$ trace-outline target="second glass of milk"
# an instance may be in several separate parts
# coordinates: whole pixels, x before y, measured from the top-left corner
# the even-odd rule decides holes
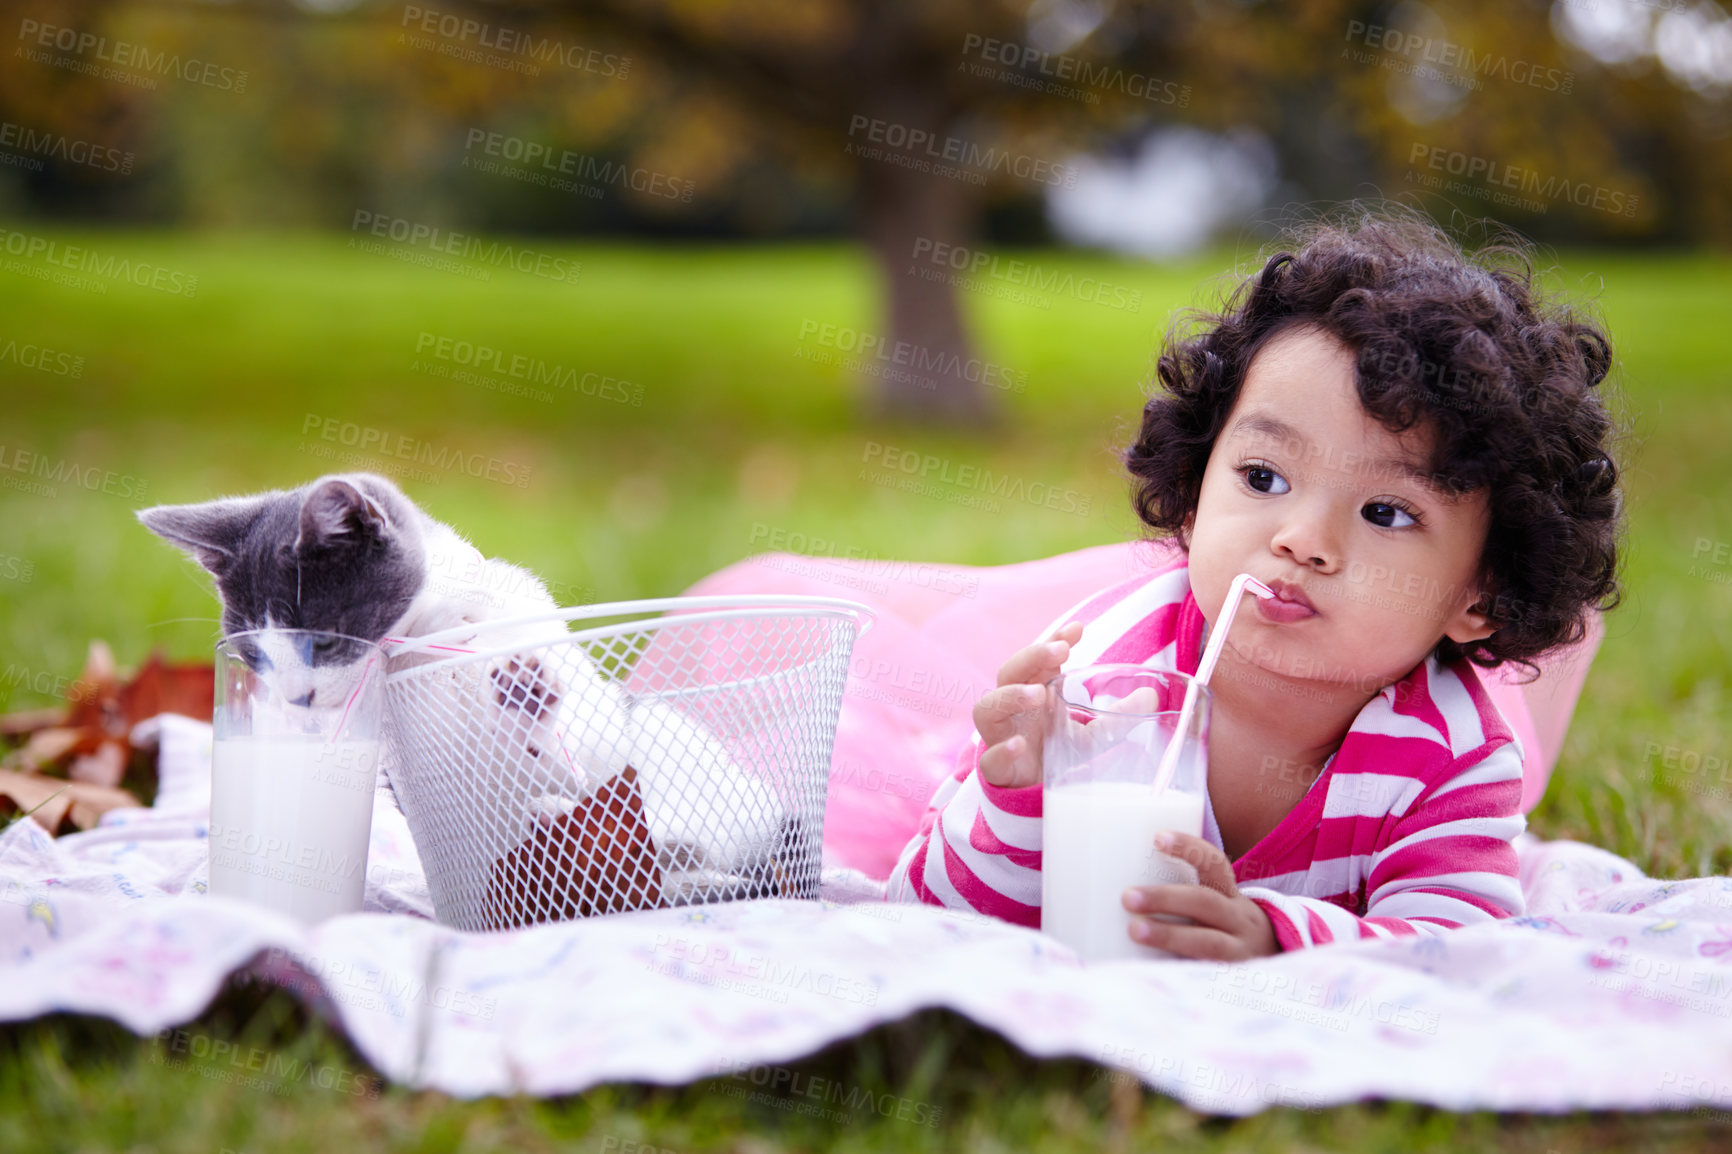
[[[210,837],[210,894],[245,900],[311,924],[362,908],[375,788],[383,746],[384,654],[378,645],[359,639],[307,630],[271,629],[232,634],[217,646]]]
[[[1207,688],[1197,684],[1192,715],[1183,737],[1176,771],[1168,788],[1157,797],[1151,785],[1173,734],[1191,676],[1134,665],[1094,665],[1066,672],[1050,682],[1042,743],[1043,783],[1041,930],[1075,949],[1084,960],[1171,957],[1167,952],[1138,943],[1129,936],[1130,914],[1122,907],[1121,894],[1129,886],[1197,882],[1195,869],[1154,849],[1154,835],[1164,830],[1203,835],[1210,697]]]

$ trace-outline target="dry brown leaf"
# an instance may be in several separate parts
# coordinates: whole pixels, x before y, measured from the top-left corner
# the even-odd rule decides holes
[[[129,750],[116,742],[105,742],[94,752],[76,757],[68,770],[68,778],[73,781],[113,788],[118,788],[126,770]]]
[[[0,737],[26,737],[41,729],[56,726],[64,716],[66,710],[62,707],[43,708],[18,711],[0,717]]]
[[[136,723],[163,712],[173,712],[207,721],[211,719],[214,696],[214,665],[205,663],[171,665],[154,651],[130,680],[122,684],[114,670],[113,658],[101,642],[93,642],[86,666],[69,693],[68,726],[90,728],[117,739],[124,739]]]
[[[80,782],[71,782],[0,769],[0,815],[31,813],[31,818],[54,836],[94,827],[103,814],[115,808],[139,806],[139,800],[128,791]]]
[[[494,862],[483,902],[482,921],[491,928],[511,928],[549,920],[561,920],[665,905],[657,847],[646,818],[635,768],[629,765],[570,812],[550,822],[538,822],[528,838],[508,855]]]
[[[214,694],[214,666],[209,663],[168,664],[159,653],[152,653],[129,680],[121,681],[111,649],[101,641],[92,641],[83,671],[70,689],[65,710],[32,710],[0,718],[0,736],[25,739],[23,746],[5,757],[9,786],[0,788],[0,814],[26,811],[65,788],[62,774],[74,787],[45,805],[39,816],[44,826],[54,831],[87,828],[114,806],[141,804],[137,796],[151,797],[155,788],[154,751],[133,746],[130,734],[136,723],[167,711],[209,721]]]
[[[40,730],[30,735],[24,746],[19,750],[15,759],[21,769],[31,771],[73,753],[88,740],[84,731],[76,728],[54,727]]]

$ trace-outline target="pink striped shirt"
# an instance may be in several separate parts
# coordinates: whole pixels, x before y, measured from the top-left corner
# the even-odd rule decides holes
[[[1285,818],[1233,865],[1241,892],[1267,911],[1282,950],[1360,938],[1436,933],[1446,928],[1520,915],[1524,910],[1512,840],[1521,832],[1522,749],[1471,665],[1428,660],[1365,705],[1324,770]],[[957,772],[937,789],[919,831],[906,846],[889,880],[888,899],[966,908],[1030,927],[1040,926],[1041,788],[1004,789],[983,781],[975,769],[983,745],[978,734],[959,756]],[[1086,629],[1064,668],[1120,661],[1195,673],[1205,624],[1189,587],[1187,559],[1180,553],[1169,565],[1089,597],[1053,624],[1082,621]],[[1220,848],[1212,810],[1206,814],[1205,836]]]

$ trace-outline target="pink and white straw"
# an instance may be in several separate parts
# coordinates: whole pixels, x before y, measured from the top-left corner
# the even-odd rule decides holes
[[[1199,664],[1197,675],[1189,681],[1173,736],[1166,749],[1153,782],[1153,791],[1158,795],[1164,792],[1175,773],[1185,736],[1195,710],[1199,689],[1207,686],[1226,642],[1230,627],[1244,594],[1248,590],[1261,599],[1272,599],[1276,594],[1267,586],[1250,574],[1240,573],[1231,582],[1226,599]]]

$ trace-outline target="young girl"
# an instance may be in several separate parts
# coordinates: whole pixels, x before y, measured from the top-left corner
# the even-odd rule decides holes
[[[1048,681],[1064,668],[1123,661],[1193,673],[1233,576],[1246,571],[1272,587],[1278,599],[1245,598],[1215,674],[1205,838],[1163,833],[1156,846],[1196,866],[1200,884],[1133,887],[1122,894],[1133,939],[1188,957],[1235,959],[1339,940],[1423,933],[1522,913],[1513,838],[1521,832],[1522,749],[1474,669],[1530,660],[1582,637],[1590,612],[1616,604],[1617,474],[1606,448],[1612,427],[1595,389],[1607,375],[1612,352],[1601,331],[1541,299],[1527,269],[1489,268],[1467,258],[1430,224],[1406,215],[1317,227],[1291,252],[1277,254],[1194,334],[1171,342],[1157,364],[1163,392],[1145,405],[1140,435],[1125,455],[1141,520],[1174,541],[1170,560],[1155,571],[1085,599],[1033,645],[1011,656],[973,712],[978,735],[934,800],[890,878],[889,897],[977,910],[1028,926],[1039,926],[1041,821],[1038,718]]]

